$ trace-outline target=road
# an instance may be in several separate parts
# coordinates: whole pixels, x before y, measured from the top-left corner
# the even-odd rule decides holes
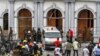
[[[42,56],[47,56],[45,55],[50,54],[50,56],[54,56],[54,50],[46,50],[44,51]],[[83,48],[89,44],[90,43],[82,43],[81,46],[81,48],[79,48],[79,56],[82,56],[82,52]],[[71,50],[71,56],[73,56],[73,50]],[[63,40],[64,43],[66,40],[66,38],[61,39]],[[43,40],[44,40],[44,39],[43,38]]]
[[[44,51],[42,56],[47,56],[45,55],[50,54],[50,56],[54,56],[54,51],[52,50],[46,50]],[[79,51],[79,56],[82,56],[82,51],[84,47],[88,45],[88,43],[82,43],[81,46],[81,48],[79,48],[79,49],[78,53]],[[71,50],[71,56],[73,56],[73,50]]]

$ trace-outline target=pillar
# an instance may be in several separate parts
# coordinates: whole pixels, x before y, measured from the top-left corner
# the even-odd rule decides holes
[[[13,35],[15,31],[14,28],[14,23],[15,25],[14,20],[14,0],[9,0],[9,7],[8,11],[9,19],[9,30],[11,26],[12,27],[13,33]],[[14,40],[14,35],[13,38]]]

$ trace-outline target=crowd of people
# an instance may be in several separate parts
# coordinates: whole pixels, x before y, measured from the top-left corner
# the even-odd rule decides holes
[[[27,28],[25,28],[24,33],[24,38],[20,40],[22,41],[18,43],[17,48],[18,49],[20,50],[19,53],[20,51],[19,55],[24,56],[34,56],[32,55],[37,56],[41,56],[42,54],[42,50],[43,52],[44,48],[42,41],[42,37],[41,39],[42,35],[41,37],[42,34],[40,28],[38,28],[37,33],[33,27],[32,31]]]
[[[24,35],[23,39],[19,39],[22,41],[18,42],[17,43],[17,44],[15,48],[15,49],[19,51],[18,52],[17,54],[13,53],[16,55],[25,56],[42,56],[43,54],[44,48],[45,50],[44,44],[42,40],[42,33],[39,27],[37,31],[37,33],[34,29],[33,27],[32,31],[27,28],[26,27],[24,31]],[[73,31],[70,29],[69,29],[66,35],[66,40],[68,40],[64,43],[62,43],[59,39],[58,37],[57,40],[54,42],[55,46],[54,52],[54,56],[71,56],[71,53],[73,49],[73,56],[80,56],[79,53],[80,47],[81,49],[81,45],[78,41],[76,37],[74,41],[73,40]],[[82,51],[82,56],[94,56],[92,55],[96,56],[100,56],[100,40],[99,38],[99,42],[95,44],[93,41],[89,41],[91,42],[87,45],[88,46],[82,47],[83,48]],[[5,51],[9,53],[14,49],[8,47],[8,46],[13,47],[11,45],[13,44],[7,45],[9,44],[5,45],[7,44],[3,45],[9,48],[5,49],[7,50]],[[9,39],[10,41],[11,39],[11,38],[13,35],[12,36],[13,32],[11,27],[10,29],[9,36],[10,34]],[[2,37],[2,31],[0,28],[0,37]],[[47,54],[47,56],[50,56],[50,54]],[[8,42],[6,41],[6,43],[10,43]],[[11,50],[11,51],[9,50],[10,48]],[[3,42],[5,42],[4,40]]]
[[[44,51],[44,47],[42,43],[43,42],[38,42],[38,43],[34,41],[28,40],[24,40],[26,39],[22,40],[20,43],[19,41],[16,48],[19,49],[19,55],[24,56],[34,56],[32,55],[37,56],[41,56],[42,54],[43,49]]]

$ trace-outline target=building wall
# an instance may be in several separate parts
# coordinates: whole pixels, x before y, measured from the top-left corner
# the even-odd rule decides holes
[[[95,33],[97,30],[96,29],[97,26],[96,23],[97,25],[96,21],[97,23],[96,16],[96,11],[97,11],[96,7],[97,9],[96,4],[97,6],[96,2],[70,2],[72,3],[61,1],[45,1],[40,3],[43,3],[37,6],[41,6],[40,7],[42,6],[43,7],[42,10],[40,9],[36,10],[37,5],[35,4],[37,2],[34,2],[30,0],[31,1],[26,0],[24,1],[20,1],[16,0],[14,3],[14,31],[15,29],[14,33],[16,34],[16,40],[18,36],[18,22],[17,18],[18,20],[17,16],[19,15],[17,15],[20,9],[25,8],[29,10],[32,14],[32,27],[37,27],[37,24],[40,24],[38,26],[42,27],[42,28],[46,26],[47,26],[47,22],[46,17],[49,10],[54,8],[60,10],[62,14],[63,18],[63,30],[65,35],[69,27],[70,28],[74,31],[74,36],[78,35],[77,34],[77,19],[78,17],[77,16],[80,10],[81,11],[83,9],[87,9],[91,10],[92,13],[93,11],[95,21],[94,19],[94,29]],[[0,25],[3,26],[3,21],[2,16],[5,11],[6,13],[9,8],[9,2],[6,0],[0,0],[0,7],[3,7],[1,8],[0,9]],[[40,20],[38,16],[38,19],[35,19],[37,18],[37,17],[35,12],[38,11],[38,13],[41,13],[37,15],[39,15],[43,16],[43,20],[42,18]],[[94,37],[95,36],[98,34],[94,33]],[[39,22],[44,22],[42,24]],[[41,14],[43,13],[43,15],[41,15]],[[68,4],[68,8],[67,6]],[[41,10],[42,12],[40,12]],[[38,22],[36,21],[38,20]],[[100,22],[99,20],[98,22]],[[69,18],[71,19],[68,19]]]
[[[15,33],[18,38],[18,17],[17,19],[18,15],[18,12],[22,9],[26,8],[27,9],[31,12],[32,16],[32,26],[33,28],[35,23],[33,22],[35,21],[34,16],[34,2],[30,1],[17,1],[14,3],[14,7],[15,15],[14,14],[15,18],[14,17],[15,21],[14,19],[15,23],[15,27],[14,25],[15,29]],[[27,22],[26,21],[26,23],[27,23]],[[17,39],[17,38],[16,37],[16,39]]]
[[[43,8],[44,14],[44,20],[43,18],[44,22],[43,26],[47,26],[47,19],[46,21],[47,17],[46,19],[48,11],[50,11],[52,9],[57,9],[62,13],[62,17],[65,17],[64,16],[64,10],[65,12],[64,2],[63,1],[59,1],[55,2],[57,1],[52,2],[48,1],[45,1],[44,4]],[[63,18],[63,19],[64,19],[65,18]]]
[[[0,26],[4,27],[3,26],[3,14],[9,12],[7,10],[8,8],[7,4],[8,6],[8,2],[4,0],[5,1],[1,0],[0,1]]]
[[[94,34],[95,36],[96,28],[96,19],[95,21],[96,17],[96,2],[76,2],[75,5],[75,24],[74,24],[76,29],[75,33],[77,33],[77,23],[78,15],[80,11],[85,9],[89,10],[93,13],[94,19],[93,17],[94,21]],[[84,16],[84,15],[83,14],[83,16]]]

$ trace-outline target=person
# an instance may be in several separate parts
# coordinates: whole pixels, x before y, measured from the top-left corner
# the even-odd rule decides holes
[[[26,46],[24,44],[21,48],[21,56],[29,56],[29,52]]]
[[[61,49],[59,45],[55,47],[57,48],[54,49],[54,55],[57,56],[62,56],[61,51]]]
[[[38,56],[38,44],[37,46],[36,42],[34,42],[34,47],[33,45],[34,52],[34,56]]]
[[[63,38],[63,31],[64,30],[60,29],[61,38]]]
[[[10,27],[9,36],[9,40],[12,40],[13,38],[13,32],[12,27]]]
[[[73,33],[73,32],[70,28],[67,33],[67,37],[72,43]]]
[[[42,47],[42,42],[40,42],[37,44],[40,52],[40,55],[44,54],[42,52],[43,45]]]
[[[28,44],[29,48],[30,56],[34,55],[33,54],[33,49],[34,51],[33,46],[33,42],[31,41],[30,40]]]
[[[29,30],[28,29],[27,38],[29,40],[33,39],[31,38],[32,36],[31,35],[31,31]]]
[[[40,28],[38,28],[37,35],[37,39],[36,37],[37,42],[41,42],[41,36],[42,36]]]
[[[92,56],[92,51],[93,53],[94,44],[92,40],[88,46],[89,52],[89,56]]]
[[[61,43],[58,37],[57,39],[54,43],[56,47],[61,45]]]
[[[62,55],[65,55],[66,47],[66,46],[68,42],[67,41],[63,43],[62,44],[62,53],[63,51]]]
[[[100,38],[98,43],[97,43],[99,47],[100,45]]]
[[[70,36],[69,30],[68,29],[66,36],[67,39],[70,40],[69,36]]]
[[[93,49],[93,55],[95,56],[95,51],[98,47],[98,43],[96,43]]]
[[[88,47],[87,45],[84,49],[83,47],[83,56],[89,56],[89,52]]]
[[[28,29],[29,28],[25,27],[24,32],[24,39],[27,38]]]
[[[67,52],[67,56],[70,56],[72,47],[72,43],[68,40],[67,41],[66,49],[65,52],[65,56]]]
[[[34,40],[35,42],[36,40],[36,32],[34,28],[33,27],[32,33],[32,37]]]
[[[78,41],[77,40],[76,38],[75,41],[73,43],[73,49],[74,51],[73,56],[75,56],[75,52],[77,55],[78,56],[78,50],[80,46]]]
[[[98,46],[94,51],[95,56],[100,56],[100,46],[98,44]]]

